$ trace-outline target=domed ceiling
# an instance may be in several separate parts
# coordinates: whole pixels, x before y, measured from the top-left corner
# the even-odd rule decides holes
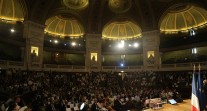
[[[127,11],[131,8],[131,0],[109,0],[108,3],[109,7],[111,10],[112,11],[116,13],[123,13]]]
[[[13,20],[13,22],[18,21],[23,21],[24,19],[23,9],[22,9],[21,5],[18,0],[0,0],[0,19],[3,20],[12,22]]]
[[[207,11],[205,9],[192,5],[184,5],[186,6],[181,6],[175,7],[169,11],[170,12],[166,14],[161,21],[161,23],[160,28],[161,32],[166,33],[176,33],[180,31],[183,32],[188,32],[190,28],[191,29],[195,29],[203,27],[207,24]]]
[[[119,40],[123,40],[128,39],[138,38],[141,37],[141,28],[133,22],[129,21],[114,21],[116,22],[112,22],[104,26],[106,27],[103,28],[102,35],[103,39]]]
[[[81,25],[79,21],[73,18],[66,18],[62,16],[55,16],[50,18],[46,21],[45,26],[46,24],[45,32],[49,34],[63,38],[67,36],[73,38],[78,38],[84,35],[84,29],[82,25]]]
[[[68,8],[75,9],[82,9],[86,7],[87,5],[88,7],[89,1],[87,0],[63,0],[64,5],[68,7]]]

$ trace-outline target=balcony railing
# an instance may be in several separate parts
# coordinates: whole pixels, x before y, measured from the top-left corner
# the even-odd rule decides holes
[[[103,66],[101,67],[101,71],[137,71],[146,70],[163,71],[170,71],[187,70],[193,70],[194,63],[195,64],[200,64],[201,66],[201,70],[207,70],[207,61],[202,62],[186,63],[166,64],[163,64],[159,66],[155,67],[153,66],[149,66],[145,67],[140,65],[141,66],[122,66],[124,67],[118,66]],[[39,69],[47,71],[48,70],[53,71],[57,71],[74,72],[82,72],[94,70],[98,70],[97,68],[93,68],[87,69],[86,66],[68,65],[63,65],[49,64],[45,64],[40,68]],[[1,69],[5,69],[12,68],[21,69],[25,70],[27,66],[23,63],[25,62],[10,61],[0,60],[0,67]],[[36,65],[32,65],[32,67],[36,67],[34,69],[40,66],[38,65],[40,64],[34,64]]]

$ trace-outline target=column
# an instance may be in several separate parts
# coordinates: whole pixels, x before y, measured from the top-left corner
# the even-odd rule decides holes
[[[102,64],[101,49],[101,35],[99,34],[87,34],[86,37],[86,52],[85,61],[86,69],[89,71],[97,71],[101,70],[102,65],[100,64]]]
[[[45,26],[41,24],[36,23],[31,21],[25,21],[24,24],[24,32],[23,37],[24,37],[26,41],[25,52],[25,57],[24,61],[26,68],[26,69],[30,70],[33,69],[40,70],[42,69],[43,61],[43,52],[44,36],[44,30]]]
[[[155,31],[151,31],[145,32],[143,34],[143,55],[144,69],[159,69],[160,63],[160,59],[161,61],[160,57],[159,48],[160,42],[160,38],[159,34],[160,34],[158,30],[153,30]]]

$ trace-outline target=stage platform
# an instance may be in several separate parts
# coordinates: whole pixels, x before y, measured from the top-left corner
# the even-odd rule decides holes
[[[164,103],[163,108],[157,109],[156,110],[152,109],[147,109],[143,111],[191,111],[191,100],[189,99],[187,100],[185,100],[181,103],[175,104],[177,105],[165,104]]]

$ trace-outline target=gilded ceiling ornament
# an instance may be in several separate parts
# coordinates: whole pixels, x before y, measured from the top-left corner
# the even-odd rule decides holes
[[[68,7],[68,8],[75,9],[82,9],[86,7],[88,5],[89,1],[87,0],[63,0],[64,5]]]
[[[131,0],[109,0],[108,4],[110,9],[112,9],[110,10],[116,13],[123,13],[127,11],[131,8]]]

